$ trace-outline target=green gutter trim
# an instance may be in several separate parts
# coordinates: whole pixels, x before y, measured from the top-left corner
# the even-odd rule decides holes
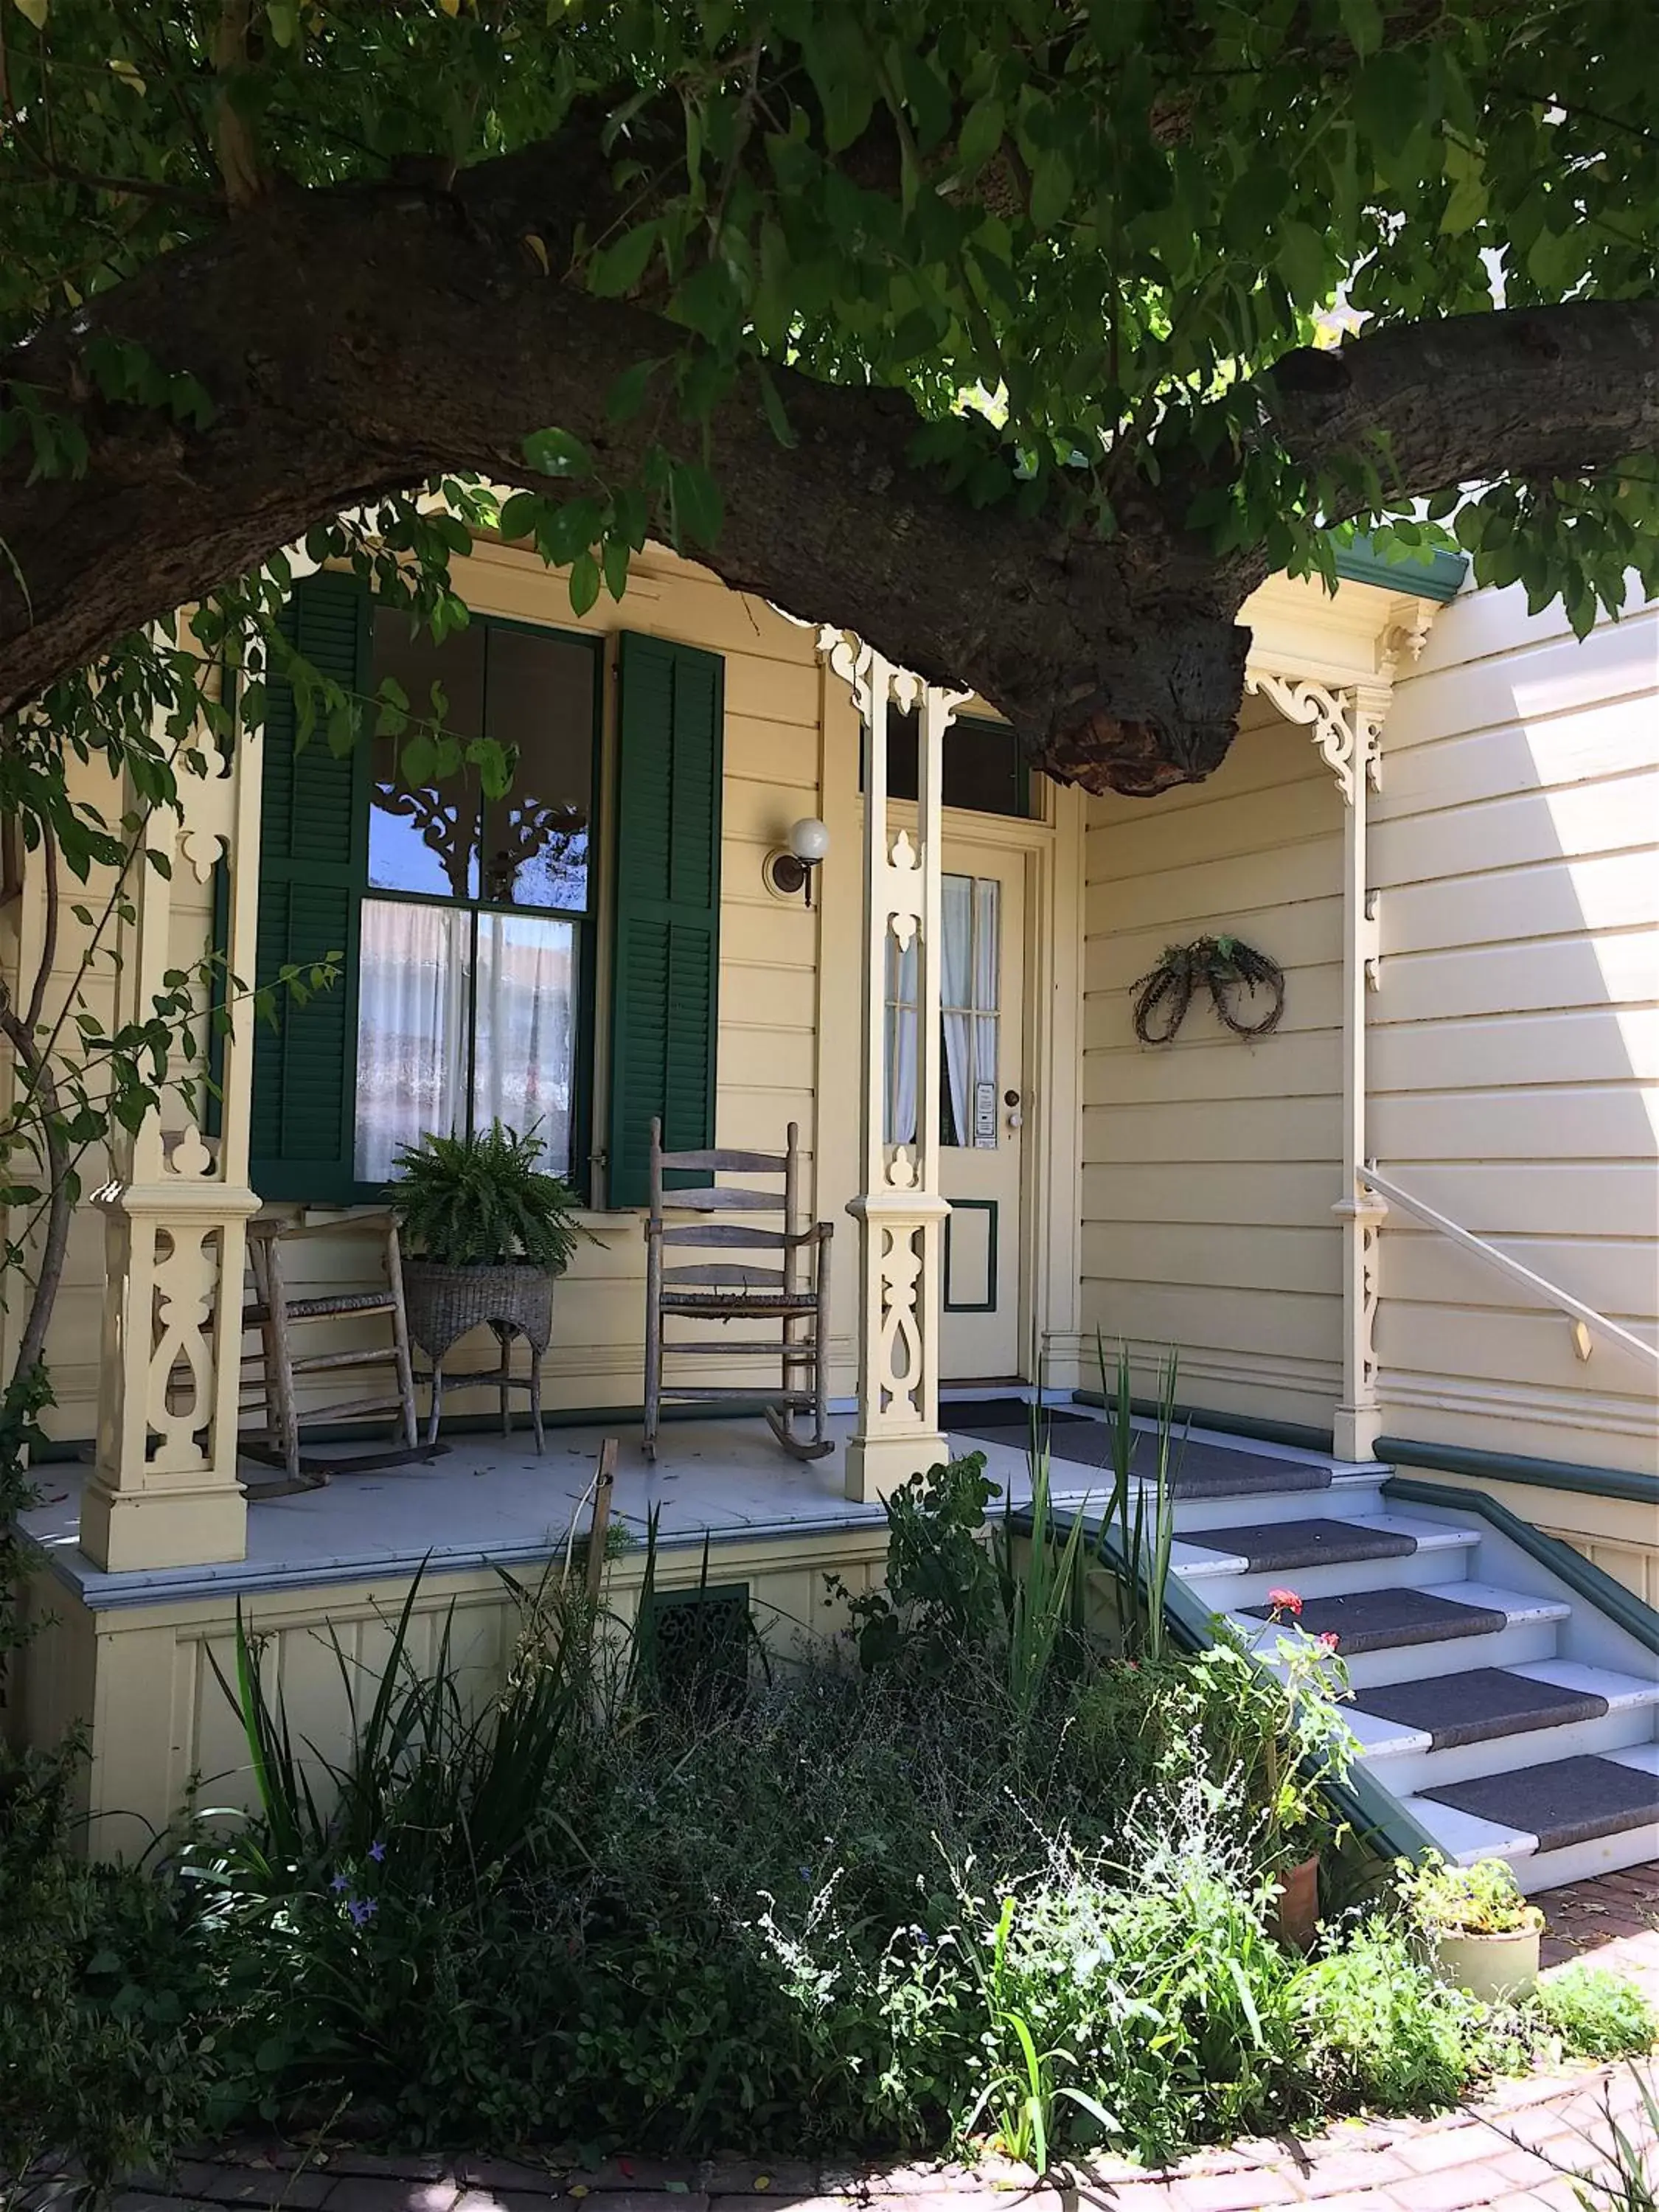
[[[1459,1446],[1414,1443],[1407,1439],[1382,1435],[1373,1448],[1377,1460],[1495,1481],[1503,1481],[1641,1504],[1659,1509],[1659,1476],[1635,1471],[1603,1468],[1587,1464],[1527,1457]]]
[[[1335,569],[1340,579],[1405,592],[1444,603],[1456,597],[1469,568],[1466,556],[1440,547],[1391,558],[1377,552],[1370,536],[1362,535],[1335,549]]]
[[[1219,1412],[1201,1407],[1179,1405],[1174,1410],[1175,1421],[1193,1426],[1329,1455],[1334,1450],[1333,1432],[1310,1425]],[[1116,1401],[1100,1390],[1078,1389],[1072,1393],[1072,1402],[1104,1410]],[[1157,1419],[1161,1409],[1158,1401],[1136,1397],[1131,1399],[1132,1414]]]
[[[1659,1613],[1560,1539],[1547,1534],[1485,1493],[1393,1474],[1381,1486],[1389,1499],[1479,1515],[1650,1650],[1659,1654]]]

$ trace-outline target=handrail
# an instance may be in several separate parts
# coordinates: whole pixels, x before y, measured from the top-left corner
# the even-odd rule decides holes
[[[1368,1165],[1359,1167],[1359,1179],[1371,1190],[1407,1211],[1506,1276],[1526,1287],[1585,1328],[1602,1334],[1658,1367],[1659,1348],[1641,1339],[1404,1189]],[[1588,1348],[1581,1348],[1579,1356],[1588,1358]]]

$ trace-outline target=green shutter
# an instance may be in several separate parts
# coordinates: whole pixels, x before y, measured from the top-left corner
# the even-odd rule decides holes
[[[257,1022],[252,1088],[250,1179],[264,1199],[313,1201],[343,1200],[352,1194],[358,916],[364,872],[368,757],[362,743],[345,757],[335,755],[320,726],[300,746],[291,687],[273,679],[268,695],[263,769],[257,982],[270,986],[284,966],[343,955],[345,968],[338,980],[300,1006],[279,993],[276,1025]],[[368,691],[368,605],[366,589],[352,577],[325,571],[300,581],[283,616],[287,634],[317,671],[359,692]]]
[[[718,655],[635,635],[622,636],[620,656],[608,1195],[612,1206],[641,1206],[648,1201],[649,1124],[660,1115],[669,1149],[700,1149],[714,1142],[723,720],[723,662]]]

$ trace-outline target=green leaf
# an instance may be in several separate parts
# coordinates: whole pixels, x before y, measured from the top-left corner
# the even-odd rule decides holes
[[[619,423],[630,420],[638,414],[645,402],[651,378],[658,364],[654,360],[646,360],[633,365],[613,380],[606,397],[606,415],[611,421]]]
[[[773,434],[778,443],[787,448],[793,447],[799,441],[788,421],[782,400],[769,369],[764,362],[760,362],[757,370],[763,410]]]
[[[676,464],[671,472],[670,485],[674,511],[681,535],[689,535],[705,547],[712,547],[719,535],[723,513],[723,502],[720,486],[710,471],[700,464]]]
[[[588,270],[588,289],[600,296],[618,296],[632,290],[642,278],[650,262],[659,234],[659,225],[653,219],[635,226],[612,246],[592,256]]]
[[[1006,131],[1006,114],[1002,100],[988,94],[975,102],[965,120],[957,139],[957,160],[963,172],[972,174],[996,153]]]
[[[1451,187],[1439,226],[1442,235],[1458,236],[1476,227],[1486,215],[1490,196],[1480,152],[1459,140],[1449,137],[1445,143],[1444,166]]]
[[[48,14],[49,0],[15,0],[21,14],[39,31],[44,31]]]
[[[562,429],[550,428],[531,433],[524,441],[523,449],[526,461],[539,472],[553,477],[586,477],[593,474],[593,463],[589,451],[580,439]]]
[[[501,537],[510,541],[533,536],[545,504],[538,495],[519,491],[509,497],[501,507],[499,526]]]
[[[1049,228],[1068,208],[1073,194],[1073,174],[1066,156],[1056,149],[1045,149],[1033,167],[1030,207],[1031,222],[1039,231]]]
[[[735,333],[738,324],[738,295],[730,270],[722,260],[705,262],[679,286],[675,295],[675,307],[681,319],[714,344]]]
[[[626,592],[631,551],[627,538],[615,532],[606,537],[600,550],[605,585],[614,600],[620,602]]]
[[[1382,42],[1384,25],[1382,12],[1377,0],[1338,0],[1344,29],[1357,53],[1363,59],[1380,50]]]
[[[585,550],[574,558],[571,564],[568,586],[572,610],[578,617],[586,616],[597,602],[601,586],[601,576],[599,564],[591,550]]]
[[[1279,230],[1276,261],[1293,301],[1304,307],[1322,302],[1334,290],[1334,279],[1323,237],[1308,223],[1293,220],[1285,222]]]

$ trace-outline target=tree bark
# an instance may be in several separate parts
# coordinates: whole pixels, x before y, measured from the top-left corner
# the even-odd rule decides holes
[[[605,395],[622,371],[679,349],[686,334],[637,305],[596,298],[558,277],[568,259],[577,152],[557,141],[465,172],[447,193],[386,185],[269,194],[214,235],[163,258],[0,361],[0,386],[26,379],[82,425],[90,449],[83,476],[27,482],[27,449],[0,461],[0,533],[23,582],[0,557],[0,714],[15,710],[124,633],[246,571],[327,516],[449,470],[559,494],[522,456],[527,433],[556,425],[584,440],[603,478],[628,481],[653,436],[684,459],[703,459],[702,433],[649,407],[625,425],[608,419]],[[1219,559],[1182,523],[1192,483],[1120,501],[1118,534],[1105,541],[1004,503],[976,512],[907,458],[918,419],[902,394],[830,386],[774,370],[797,442],[779,445],[751,379],[715,410],[708,458],[726,498],[720,543],[698,556],[728,583],[763,594],[803,618],[851,629],[924,678],[972,687],[1009,717],[1032,759],[1065,780],[1143,794],[1208,775],[1224,755],[1236,723],[1248,637],[1236,617],[1266,569],[1255,550]],[[1260,388],[1264,431],[1310,465],[1389,440],[1401,489],[1417,493],[1509,471],[1583,471],[1659,445],[1659,302],[1602,302],[1467,318],[1363,337],[1336,354],[1293,353]],[[86,345],[99,332],[114,333],[205,385],[216,412],[203,430],[98,398],[83,367]]]

